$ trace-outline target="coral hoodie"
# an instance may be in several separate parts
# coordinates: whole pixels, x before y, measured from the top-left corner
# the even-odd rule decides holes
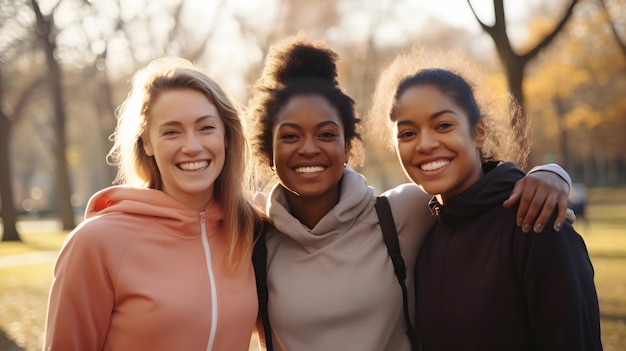
[[[202,212],[191,210],[160,191],[116,186],[98,192],[89,200],[85,220],[66,239],[55,265],[48,310],[44,350],[133,350],[229,350],[247,350],[258,310],[253,264],[243,264],[234,272],[227,267],[227,239],[220,226],[222,212],[218,205],[212,203]]]

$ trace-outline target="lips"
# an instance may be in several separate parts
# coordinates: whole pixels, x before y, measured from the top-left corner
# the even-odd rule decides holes
[[[178,167],[183,170],[188,171],[194,171],[202,169],[208,167],[209,163],[209,162],[205,160],[203,161],[188,162],[180,163],[179,162]]]
[[[450,160],[446,159],[440,159],[433,161],[424,163],[419,165],[419,168],[424,171],[434,171],[446,166],[450,163]]]

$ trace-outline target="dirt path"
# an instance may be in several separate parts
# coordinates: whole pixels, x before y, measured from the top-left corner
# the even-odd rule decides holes
[[[43,263],[51,262],[55,260],[58,254],[58,250],[53,250],[51,251],[43,251],[14,255],[0,256],[0,269],[24,265]]]

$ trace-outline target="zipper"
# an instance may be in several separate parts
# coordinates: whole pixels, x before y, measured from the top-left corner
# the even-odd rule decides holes
[[[218,317],[217,304],[216,287],[215,278],[211,261],[211,255],[206,229],[206,218],[205,213],[203,210],[200,214],[201,220],[201,235],[205,258],[210,283],[211,293],[211,327],[210,334],[206,350],[211,351],[215,341],[217,325],[217,315]]]

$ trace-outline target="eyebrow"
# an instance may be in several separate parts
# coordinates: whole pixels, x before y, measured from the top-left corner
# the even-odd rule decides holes
[[[183,124],[178,120],[173,120],[171,121],[167,121],[159,125],[159,127],[178,126]],[[206,119],[217,119],[218,117],[214,115],[205,115],[197,118],[194,122],[196,124]]]
[[[435,119],[444,114],[449,113],[456,115],[457,115],[456,112],[453,111],[448,109],[444,109],[444,110],[439,111],[432,114],[429,118],[431,120]],[[407,125],[413,123],[409,120],[402,120],[397,122],[397,125]]]
[[[327,125],[333,125],[339,127],[341,126],[335,121],[329,120],[318,123],[316,126],[318,128],[323,127]],[[290,122],[283,122],[277,127],[289,127],[297,129],[301,129],[301,126],[298,124]]]

